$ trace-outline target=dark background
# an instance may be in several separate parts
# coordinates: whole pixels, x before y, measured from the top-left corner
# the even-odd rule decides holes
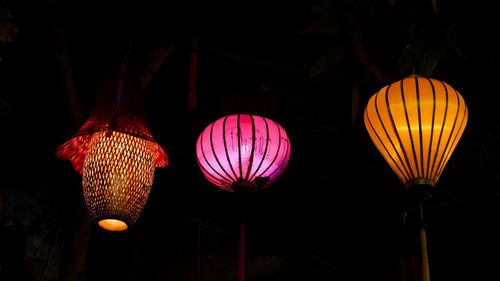
[[[271,118],[286,128],[293,149],[287,172],[279,181],[253,198],[247,222],[248,280],[415,280],[418,254],[412,210],[402,185],[370,141],[363,124],[363,111],[369,97],[384,85],[414,73],[443,80],[458,90],[468,104],[469,124],[424,210],[429,228],[429,253],[432,280],[497,280],[499,256],[500,122],[498,115],[498,29],[498,17],[489,1],[404,0],[254,1],[58,1],[1,1],[0,28],[0,177],[0,280],[235,280],[239,207],[235,196],[211,185],[202,175],[195,160],[195,140],[206,125],[229,113],[247,112]],[[145,110],[151,133],[170,155],[171,165],[157,170],[149,200],[138,222],[125,233],[107,233],[89,222],[81,193],[81,177],[72,170],[70,163],[55,158],[55,148],[73,135],[90,113],[101,81],[124,60],[128,52],[128,65],[137,70],[138,79],[144,83]],[[187,109],[189,58],[195,34],[198,42],[197,108]]]

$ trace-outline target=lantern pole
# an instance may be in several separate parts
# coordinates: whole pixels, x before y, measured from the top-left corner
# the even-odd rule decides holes
[[[243,281],[245,280],[246,272],[246,266],[245,245],[245,221],[243,217],[242,217],[240,222],[239,231],[239,237],[238,258],[237,280],[238,281]]]
[[[428,255],[427,240],[427,225],[424,219],[424,201],[431,197],[431,192],[434,187],[428,184],[419,184],[414,186],[409,187],[410,195],[414,198],[413,202],[416,203],[416,214],[417,224],[419,236],[419,246],[421,262],[421,281],[430,281],[430,275]]]
[[[247,216],[250,203],[249,201],[255,196],[256,185],[251,183],[241,181],[233,185],[233,190],[236,194],[239,200],[240,221],[239,228],[238,254],[237,277],[237,281],[245,281],[246,277],[246,270],[247,266],[246,261],[246,230],[245,223]]]
[[[425,198],[421,198],[418,203],[419,228],[420,228],[419,232],[420,240],[421,257],[422,269],[422,280],[425,281],[430,281],[429,264],[428,259],[427,242],[426,225],[424,224],[423,211],[423,202]]]

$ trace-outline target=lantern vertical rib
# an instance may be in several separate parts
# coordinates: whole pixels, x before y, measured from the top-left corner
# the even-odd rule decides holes
[[[251,178],[253,181],[255,178],[257,173],[264,162],[265,158],[267,155],[267,153],[269,145],[269,125],[267,119],[263,118],[263,122],[264,120],[266,130],[265,147],[263,154],[263,156],[259,164],[252,175]]]
[[[441,83],[443,87],[446,99],[445,100],[445,111],[443,115],[443,120],[440,128],[440,132],[437,147],[435,154],[432,170],[434,171],[433,175],[433,179],[437,177],[439,173],[438,174],[439,169],[434,170],[434,166],[439,155],[441,143],[443,135],[444,130],[441,129],[445,127],[446,121],[446,117],[448,113],[448,107],[449,95],[446,87],[444,83],[442,81]],[[441,158],[442,159],[438,160],[438,166],[436,167],[440,167],[443,157],[441,154]]]
[[[431,127],[429,142],[429,146],[427,160],[427,168],[425,176],[426,178],[430,178],[432,176],[430,175],[432,168],[430,167],[431,159],[431,155],[433,140],[434,132],[435,128],[435,124],[436,104],[436,93],[434,85],[430,79],[426,78],[426,79],[430,86],[432,90],[433,100],[432,114]]]
[[[215,159],[217,163],[221,169],[229,178],[227,178],[220,174],[213,166],[208,160],[206,156],[205,151],[202,146],[203,146],[203,139],[205,132],[205,130],[200,136],[201,141],[199,142],[200,144],[200,151],[202,152],[203,158],[212,171],[220,177],[219,180],[223,179],[224,180],[228,182],[230,182],[233,180],[230,175],[226,172],[220,163],[217,157],[215,156]],[[215,155],[215,151],[214,149],[212,139],[210,142],[210,146],[212,150],[212,153]],[[210,129],[210,138],[211,140],[212,136],[213,125]],[[213,176],[210,172],[206,171],[208,175]],[[199,165],[205,170],[202,164]],[[201,163],[198,157],[198,163]]]
[[[216,153],[213,140],[213,131],[215,124],[214,122],[210,128],[210,146],[215,159],[220,168],[231,180],[231,181],[234,180],[224,168],[221,163]],[[231,169],[232,171],[232,167],[230,165]],[[223,129],[224,131],[224,126]],[[234,174],[234,171],[233,172]]]
[[[270,177],[276,173],[280,170],[281,170],[283,166],[287,161],[284,160],[286,160],[283,156],[280,161],[278,165],[276,166],[279,167],[272,172],[271,171]],[[289,147],[289,142],[284,142],[286,145],[285,149],[285,153],[282,155],[287,155]],[[281,138],[280,141],[281,143]]]
[[[375,129],[371,120],[369,113],[370,109],[368,107],[365,113],[365,120],[367,120],[369,125],[368,130],[372,132],[375,136],[386,152],[387,157],[383,156],[389,161],[389,160],[394,164],[390,167],[396,167],[400,172],[404,176],[408,179],[410,178],[410,174],[408,170],[404,164],[402,157],[398,151],[385,126],[382,126],[383,131],[389,142],[392,148],[400,163],[403,163],[402,168],[397,164],[397,159],[393,156],[391,154],[385,143],[383,142],[379,133]],[[379,111],[379,107],[377,106],[378,102],[379,95],[374,96],[375,102],[374,100],[376,116],[380,123],[383,125],[384,123],[381,116]]]
[[[400,145],[401,149],[401,150],[406,161],[406,164],[411,174],[411,178],[415,178],[414,172],[412,168],[405,148],[402,144],[401,138],[400,137],[399,132],[396,127],[392,113],[389,100],[389,95],[388,95],[391,85],[389,85],[386,90],[385,97],[387,112],[390,118],[391,123],[393,131],[395,134],[397,138],[398,144]]]
[[[256,133],[255,122],[254,118],[251,114],[250,116],[252,124],[251,129],[252,127],[252,144],[251,148],[250,157],[249,163],[244,181],[247,182],[249,181],[249,175],[253,166],[254,155],[255,151]]]
[[[425,177],[424,164],[424,156],[423,150],[424,150],[423,146],[422,129],[421,105],[419,85],[417,76],[415,77],[415,82],[417,101],[418,122],[419,128],[419,138],[420,150],[419,148],[420,155],[421,177]]]
[[[382,140],[379,134],[376,132],[374,127],[369,116],[366,112],[365,114],[365,118],[368,122],[369,126],[368,130],[370,130],[374,134],[386,153],[387,157],[385,157],[387,161],[391,161],[391,163],[389,163],[391,167],[396,167],[400,173],[404,176],[406,175],[406,178],[409,179],[409,173],[405,166],[403,164],[404,173],[401,169],[401,168],[397,163],[395,159],[391,155],[387,147]],[[394,144],[390,138],[388,138],[391,145],[394,151],[400,162],[402,162],[401,156],[399,154],[394,145]],[[382,121],[378,112],[378,106],[376,109],[380,122],[382,123]],[[384,126],[384,131],[387,137],[389,137],[387,131]],[[378,97],[379,96],[374,97],[377,99]]]
[[[453,123],[451,132],[448,134],[441,158],[439,164],[437,168],[437,174],[440,174],[441,171],[445,164],[446,164],[447,160],[448,149],[450,145],[450,141],[453,136],[453,132],[455,129],[456,121],[460,112],[459,113],[458,109],[455,115],[455,118],[453,118]],[[448,98],[448,93],[449,93],[447,88],[445,84],[445,90]],[[460,101],[457,96],[457,102],[460,103]],[[446,123],[446,117],[445,115],[444,123]],[[445,126],[445,124],[442,125]]]
[[[241,114],[238,114],[237,117],[237,131],[238,149],[238,162],[239,176],[239,180],[242,181],[243,174],[242,169],[241,148],[242,149],[241,141],[242,137],[241,123],[240,118],[241,118]]]
[[[409,120],[407,103],[406,102],[404,88],[404,80],[400,80],[400,88],[402,101],[404,109],[406,123],[408,128],[407,134],[408,133],[410,140],[411,146],[409,146],[409,150],[411,147],[411,154],[413,154],[413,158],[414,162],[413,162],[416,172],[415,170],[414,178],[418,178],[420,174],[419,169],[419,162],[417,158],[414,139],[413,136]]]
[[[230,180],[226,178],[222,175],[208,162],[207,158],[203,149],[199,149],[202,153],[203,158],[212,171],[217,174],[220,178],[218,178],[218,181],[225,181],[228,183]],[[201,162],[199,158],[200,157],[197,157],[197,161],[199,165],[204,172],[204,174],[208,176],[210,178],[206,178],[211,182],[215,184],[215,183],[217,178],[212,175],[204,166]],[[202,145],[203,141],[203,137],[204,133],[203,132],[200,136],[201,141],[199,142],[200,146]]]
[[[408,157],[403,147],[399,145],[400,150],[403,155],[404,159],[401,157],[400,153],[389,133],[381,116],[380,110],[378,105],[378,101],[379,95],[375,95],[375,105],[376,115],[380,121],[384,132],[391,145],[401,164],[406,173],[408,179],[410,179],[412,176],[411,168],[408,162]],[[400,140],[388,102],[388,94],[390,90],[391,84],[385,88],[385,91],[382,90],[378,92],[385,97],[385,104],[387,109],[388,117],[391,126],[389,127],[396,136],[399,144],[401,144],[401,140]],[[398,167],[399,171],[401,169],[393,157],[389,153],[388,156],[394,161],[395,165],[394,167]],[[373,132],[379,135],[373,127]],[[379,143],[385,146],[383,140]],[[368,119],[370,115],[366,115]],[[404,164],[406,160],[406,165]]]
[[[276,150],[276,153],[270,165],[267,165],[269,166],[265,168],[257,178],[259,178],[263,176],[270,168],[273,165],[277,158],[279,154],[281,146],[281,131],[279,127],[280,127],[276,122],[275,124],[278,130],[278,146]],[[273,172],[277,171],[279,169],[275,169]]]
[[[238,176],[234,170],[234,169],[231,162],[227,145],[226,134],[226,123],[229,117],[230,116],[226,116],[223,121],[222,131],[224,144],[225,153],[228,164],[235,178],[232,180],[236,181],[238,180]],[[211,132],[211,141],[213,145],[212,131]],[[212,125],[212,130],[215,123],[216,123],[215,121]],[[232,130],[231,133],[232,135]]]
[[[457,99],[458,108],[453,122],[452,130],[450,133],[450,135],[445,148],[446,154],[444,157],[444,160],[439,167],[438,171],[439,175],[443,170],[445,166],[445,165],[454,149],[456,144],[457,141],[458,143],[459,136],[458,132],[460,132],[463,130],[462,126],[464,119],[465,121],[466,112],[463,113],[464,117],[461,121],[461,125],[457,128],[456,126],[458,118],[459,118],[461,105],[461,101],[460,97],[456,91],[454,91]],[[451,146],[449,146],[450,140],[453,138]],[[456,128],[456,133],[455,131]]]

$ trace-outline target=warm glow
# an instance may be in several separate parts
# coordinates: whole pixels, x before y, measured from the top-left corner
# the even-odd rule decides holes
[[[290,155],[290,142],[284,129],[274,121],[258,116],[246,114],[236,114],[221,118],[209,125],[199,136],[196,147],[198,163],[205,177],[212,183],[231,192],[235,186],[242,185],[258,188],[264,187],[275,181],[286,169]]]
[[[100,226],[107,230],[118,231],[125,230],[137,220],[147,200],[153,182],[155,162],[150,141],[115,131],[104,131],[96,133],[90,142],[88,151],[85,157],[83,172],[83,188],[86,205],[93,219],[99,222]]]
[[[123,231],[127,229],[128,227],[126,223],[120,220],[112,219],[103,219],[98,222],[98,225],[104,229],[110,231]]]
[[[370,99],[366,108],[364,117],[365,125],[372,140],[378,149],[402,182],[409,186],[416,184],[427,184],[434,185],[437,181],[457,144],[466,126],[468,115],[467,107],[461,95],[449,85],[437,80],[421,77],[408,77],[383,88]]]

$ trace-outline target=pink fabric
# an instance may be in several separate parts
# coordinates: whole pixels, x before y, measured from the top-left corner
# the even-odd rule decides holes
[[[277,123],[269,119],[249,114],[234,114],[219,119],[208,126],[200,135],[197,141],[197,155],[198,163],[205,177],[212,183],[225,190],[232,191],[238,186],[248,186],[254,188],[262,188],[267,186],[278,179],[286,169],[290,156],[290,142],[284,129]]]

